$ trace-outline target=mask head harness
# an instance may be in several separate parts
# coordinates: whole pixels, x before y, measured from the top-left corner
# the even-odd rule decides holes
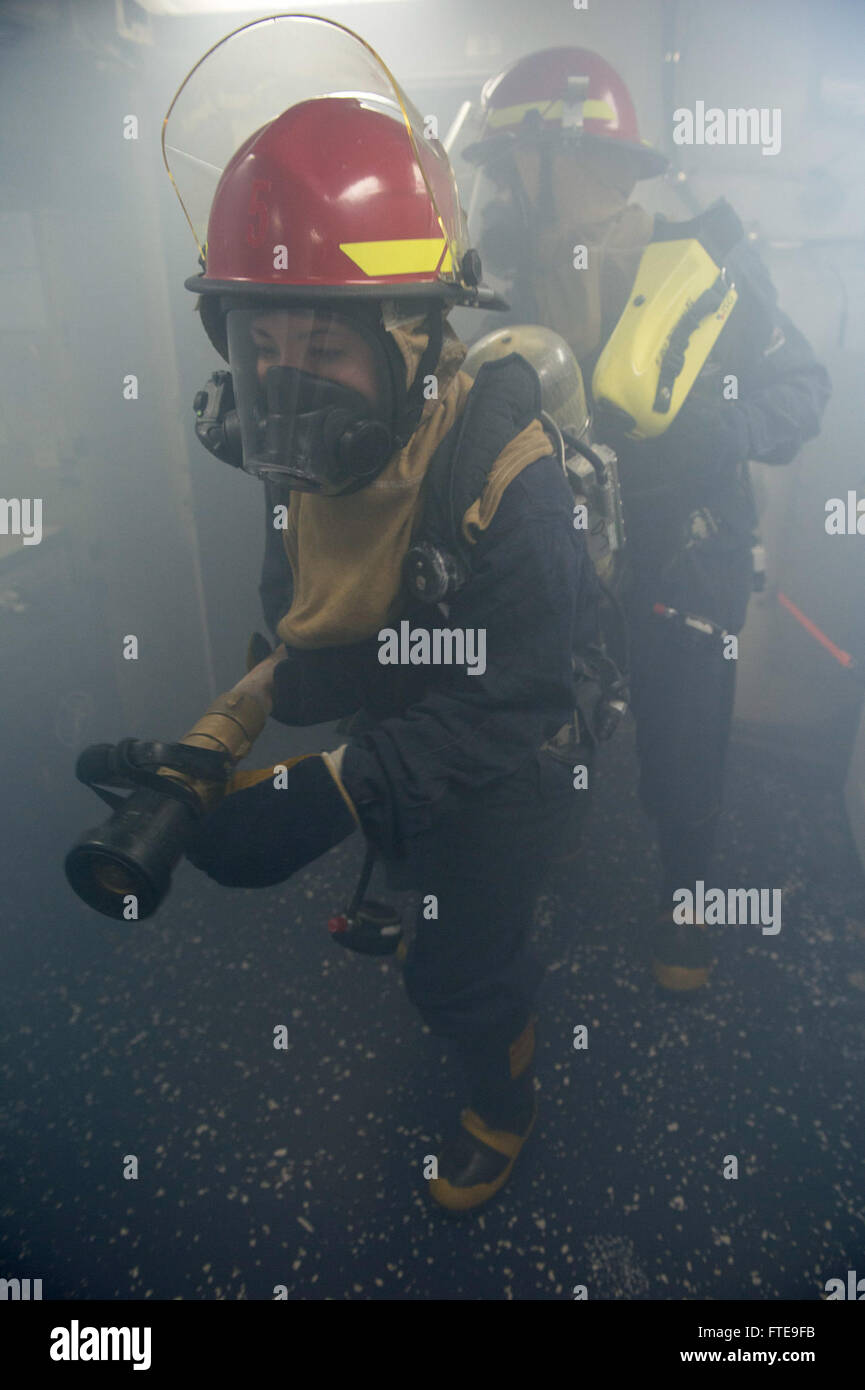
[[[254,338],[257,321],[284,308],[299,308],[259,297],[203,296],[200,307],[204,327],[217,350],[230,362],[231,373],[217,372],[195,397],[196,434],[207,449],[224,461],[289,490],[342,496],[365,487],[383,470],[395,450],[405,447],[419,423],[424,405],[424,380],[436,367],[443,342],[443,303],[426,301],[423,331],[428,340],[411,385],[406,387],[406,364],[394,338],[384,325],[381,301],[320,300],[316,302],[310,349],[297,359],[302,365],[268,364],[268,356],[278,355]],[[342,335],[341,359],[347,354],[345,329],[361,338],[376,380],[376,400],[328,375],[328,329]],[[309,301],[301,307],[309,316]]]

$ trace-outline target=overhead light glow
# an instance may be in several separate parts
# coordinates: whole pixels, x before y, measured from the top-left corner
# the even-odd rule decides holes
[[[163,17],[180,17],[184,18],[223,14],[237,14],[255,12],[266,18],[274,12],[255,0],[137,0],[138,5],[152,15]],[[404,3],[404,0],[328,0],[327,10],[353,5],[377,3]]]

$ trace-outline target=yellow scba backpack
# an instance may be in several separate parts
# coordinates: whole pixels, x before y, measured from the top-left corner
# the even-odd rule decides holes
[[[745,236],[741,221],[726,200],[720,198],[703,213],[686,223],[657,222],[653,238],[643,253],[629,300],[598,360],[591,381],[596,408],[611,417],[633,440],[660,436],[675,419],[739,297],[724,268],[726,255]]]

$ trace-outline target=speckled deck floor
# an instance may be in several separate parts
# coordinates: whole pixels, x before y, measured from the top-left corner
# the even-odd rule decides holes
[[[539,906],[535,940],[549,968],[539,1003],[539,1123],[504,1193],[475,1217],[447,1218],[428,1202],[420,1166],[461,1099],[456,1064],[422,1026],[403,993],[398,966],[344,953],[329,941],[325,922],[350,885],[361,847],[351,841],[283,887],[259,892],[221,890],[184,865],[158,918],[115,926],[78,903],[61,878],[61,832],[30,813],[30,849],[13,855],[4,896],[0,1164],[0,1274],[42,1277],[44,1298],[271,1299],[278,1284],[294,1299],[569,1299],[576,1283],[597,1299],[815,1299],[827,1279],[865,1268],[865,1133],[861,1105],[865,1036],[865,894],[836,791],[740,744],[733,747],[718,883],[783,888],[783,927],[775,938],[752,926],[723,929],[721,961],[709,991],[689,998],[663,997],[648,977],[639,924],[653,881],[649,836],[628,786],[634,757],[627,732],[609,756],[580,864],[556,868]],[[589,1048],[573,1050],[573,1028],[589,1025]],[[273,1050],[273,1028],[286,1024],[289,1050]],[[136,1182],[121,1177],[128,1153],[140,1159]],[[727,1154],[739,1156],[738,1180],[721,1176]]]

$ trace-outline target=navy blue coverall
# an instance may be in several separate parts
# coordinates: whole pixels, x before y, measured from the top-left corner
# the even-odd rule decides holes
[[[377,637],[353,645],[312,650],[289,648],[287,659],[275,667],[273,718],[294,725],[318,723],[363,710],[367,730],[349,738],[341,775],[361,818],[364,834],[387,864],[390,887],[414,888],[438,898],[438,919],[426,921],[420,908],[404,972],[408,994],[433,1033],[465,1044],[494,1032],[512,1039],[526,1023],[543,971],[526,944],[543,867],[568,819],[574,796],[571,769],[538,750],[573,715],[572,652],[595,634],[597,588],[583,535],[573,527],[573,496],[558,461],[552,456],[531,463],[508,485],[491,522],[473,547],[471,577],[450,600],[447,616],[436,606],[407,604],[403,613],[413,627],[486,629],[486,671],[476,676],[457,666],[381,666]],[[274,623],[287,605],[282,556],[270,551]]]

